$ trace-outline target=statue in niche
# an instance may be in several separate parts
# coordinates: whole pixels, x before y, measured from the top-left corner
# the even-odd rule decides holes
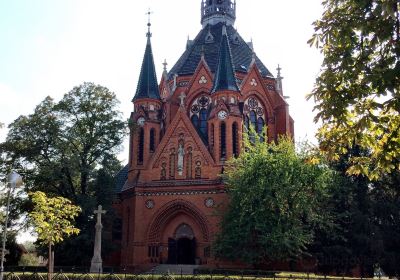
[[[186,165],[187,167],[187,179],[192,179],[192,149],[193,151],[192,147],[189,147],[188,149]]]
[[[161,176],[161,180],[165,180],[167,179],[166,176],[167,176],[166,171],[167,173],[166,168],[167,165],[166,162],[164,162],[162,163]]]
[[[170,179],[174,179],[175,177],[175,148],[172,148],[170,154],[170,159],[169,166],[170,164],[169,175]]]
[[[183,141],[182,139],[179,143],[178,152],[178,163],[177,168],[179,176],[181,176],[183,175],[184,163],[184,154],[185,156],[184,145]]]
[[[201,179],[201,161],[197,161],[196,163],[195,172],[195,178],[197,179]]]

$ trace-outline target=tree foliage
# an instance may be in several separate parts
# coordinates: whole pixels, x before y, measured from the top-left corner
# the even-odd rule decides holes
[[[400,271],[398,267],[400,260],[400,179],[400,172],[395,171],[379,180],[370,181],[366,176],[349,176],[345,174],[348,167],[348,157],[363,156],[366,152],[355,147],[346,154],[341,156],[340,160],[330,165],[335,172],[334,183],[329,190],[329,199],[325,205],[323,210],[331,213],[332,221],[332,227],[320,229],[316,233],[316,238],[309,252],[318,259],[319,270],[325,273],[335,272],[339,274],[350,274],[352,269],[358,266],[364,276],[373,276],[373,267],[379,265],[387,275],[397,275]]]
[[[315,33],[309,43],[318,47],[324,55],[323,67],[312,93],[309,97],[314,99],[316,103],[315,110],[318,112],[315,121],[323,124],[318,133],[321,149],[332,159],[338,160],[341,154],[346,154],[352,147],[357,146],[369,151],[368,156],[355,156],[349,159],[350,164],[348,170],[350,174],[365,174],[371,179],[377,179],[384,174],[390,172],[399,167],[400,149],[400,58],[400,4],[398,0],[323,0],[325,10],[321,18],[314,23]]]
[[[85,196],[93,194],[89,186],[96,169],[104,162],[114,157],[120,146],[125,132],[125,124],[121,119],[121,114],[116,108],[118,102],[114,94],[106,88],[90,83],[85,83],[68,92],[61,101],[56,103],[49,97],[36,107],[34,113],[28,116],[21,116],[10,125],[6,142],[1,145],[2,150],[6,152],[9,164],[21,169],[27,187],[31,190],[39,190],[77,200],[81,195]]]
[[[51,198],[47,197],[45,193],[41,192],[36,192],[31,194],[31,199],[34,206],[33,211],[29,215],[35,230],[38,236],[39,241],[46,245],[51,244],[53,245],[62,242],[66,236],[68,236],[79,233],[79,229],[75,228],[73,225],[74,218],[81,212],[81,208],[72,204],[70,200],[62,197],[57,197]]]
[[[77,234],[81,231],[73,225],[75,217],[81,212],[81,208],[72,204],[70,200],[62,197],[52,197],[54,198],[47,197],[45,193],[38,191],[30,195],[34,206],[33,211],[28,213],[38,237],[38,241],[45,245],[47,245],[49,249],[49,279],[51,279],[51,274],[53,270],[54,261],[52,259],[52,246],[63,241],[65,237]]]
[[[27,192],[41,191],[50,196],[61,196],[67,198],[82,208],[82,213],[76,219],[77,227],[81,230],[81,234],[70,238],[58,246],[61,250],[57,250],[58,263],[65,265],[86,265],[92,255],[94,233],[93,210],[97,208],[97,204],[102,204],[108,211],[111,206],[111,193],[114,187],[113,177],[121,167],[116,155],[119,151],[126,132],[126,126],[117,107],[119,103],[114,93],[104,87],[90,83],[85,83],[74,88],[69,92],[58,102],[49,97],[45,98],[35,109],[31,115],[21,116],[9,125],[9,131],[6,141],[0,144],[0,168],[6,172],[11,169],[16,169],[24,178],[25,187]],[[113,211],[109,211],[104,221],[112,220]],[[80,254],[79,263],[76,258],[76,254]],[[106,250],[108,242],[104,242]],[[24,211],[28,210],[25,206]]]
[[[238,158],[230,161],[226,173],[226,181],[230,198],[230,203],[223,217],[220,233],[215,244],[215,252],[217,257],[233,260],[239,260],[256,265],[269,260],[284,260],[301,255],[314,238],[314,228],[319,225],[325,218],[320,210],[326,195],[326,190],[330,180],[330,171],[322,165],[313,164],[309,159],[308,155],[296,153],[293,142],[286,138],[280,138],[278,144],[267,144],[251,136],[252,143],[246,137],[244,149]]]

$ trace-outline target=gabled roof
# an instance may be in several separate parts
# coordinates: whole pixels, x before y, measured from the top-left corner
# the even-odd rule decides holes
[[[149,32],[148,34],[148,38],[142,65],[140,75],[136,92],[135,96],[132,101],[139,99],[147,98],[160,100],[159,86],[157,80],[152,49]]]
[[[150,168],[154,168],[156,164],[160,164],[160,158],[169,143],[170,139],[174,134],[177,130],[177,127],[182,123],[187,130],[189,134],[185,137],[185,141],[191,139],[201,153],[205,161],[205,165],[214,165],[215,163],[210,153],[201,138],[195,136],[199,135],[197,131],[194,127],[191,121],[187,115],[186,108],[180,107],[177,112],[174,118],[168,127],[166,132],[163,138],[157,148],[155,153],[152,158],[149,164]]]
[[[120,193],[122,190],[128,178],[129,165],[126,165],[124,168],[119,171],[115,178],[115,187],[114,192],[116,193]]]
[[[208,25],[202,29],[194,40],[192,45],[185,51],[178,61],[170,71],[169,74],[169,80],[172,80],[175,74],[181,76],[194,74],[201,58],[202,52],[204,52],[205,59],[212,73],[216,73],[218,65],[219,51],[222,39],[222,29],[225,24],[219,23],[214,25]],[[237,31],[231,25],[226,26],[235,72],[247,73],[253,57],[253,50],[243,39]],[[256,59],[256,64],[262,75],[264,77],[268,76],[273,77],[269,70],[265,66],[257,56]],[[212,35],[212,40],[206,40],[210,32]]]
[[[228,90],[235,91],[239,91],[235,75],[232,59],[231,51],[225,24],[222,29],[222,39],[220,47],[219,57],[217,70],[215,75],[214,84],[212,91],[212,93],[219,91]]]

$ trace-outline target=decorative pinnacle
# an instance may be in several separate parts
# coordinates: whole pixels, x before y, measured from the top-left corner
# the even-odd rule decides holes
[[[162,64],[163,66],[163,70],[166,71],[167,71],[167,67],[168,63],[167,64],[166,58]]]
[[[149,7],[147,14],[146,12],[146,15],[148,15],[148,22],[147,27],[148,25],[148,31],[146,35],[148,39],[150,39],[152,35],[151,30],[151,14],[153,14],[153,13]]]
[[[278,63],[278,68],[276,70],[278,71],[277,75],[277,79],[278,78],[282,79],[283,77],[281,75],[281,71],[282,69]]]

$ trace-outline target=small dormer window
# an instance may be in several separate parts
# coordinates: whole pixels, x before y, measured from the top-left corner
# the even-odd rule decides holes
[[[205,43],[213,43],[214,41],[214,37],[209,30],[208,33],[205,38]]]
[[[233,44],[238,45],[240,45],[240,40],[238,34],[235,34],[233,38]]]

